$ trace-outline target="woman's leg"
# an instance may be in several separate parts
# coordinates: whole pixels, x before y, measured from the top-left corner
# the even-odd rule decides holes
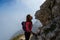
[[[25,32],[25,40],[29,40],[30,36],[31,33],[29,32]]]
[[[30,39],[30,34],[32,33],[28,32],[28,40]]]

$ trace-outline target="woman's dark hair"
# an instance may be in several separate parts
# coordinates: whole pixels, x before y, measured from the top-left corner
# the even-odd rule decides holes
[[[26,21],[32,21],[30,19],[31,15],[29,13],[26,17]]]

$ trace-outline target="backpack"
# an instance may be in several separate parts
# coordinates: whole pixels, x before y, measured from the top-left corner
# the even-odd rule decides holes
[[[25,32],[26,30],[26,22],[23,21],[21,24],[22,24],[22,28]]]

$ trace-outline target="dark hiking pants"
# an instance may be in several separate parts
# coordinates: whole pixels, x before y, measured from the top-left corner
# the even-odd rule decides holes
[[[25,32],[25,40],[29,40],[30,36],[31,33],[29,32]]]

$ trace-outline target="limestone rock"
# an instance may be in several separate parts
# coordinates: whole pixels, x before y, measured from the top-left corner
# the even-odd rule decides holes
[[[40,35],[39,36],[37,32],[37,37],[36,35],[35,38],[38,38],[35,40],[60,40],[60,0],[47,0],[40,6],[40,10],[36,11],[35,16],[36,19],[40,20],[43,25],[42,29],[41,27],[40,29],[40,33],[39,31]],[[34,39],[33,37],[35,37],[33,36],[31,39],[33,38]]]

